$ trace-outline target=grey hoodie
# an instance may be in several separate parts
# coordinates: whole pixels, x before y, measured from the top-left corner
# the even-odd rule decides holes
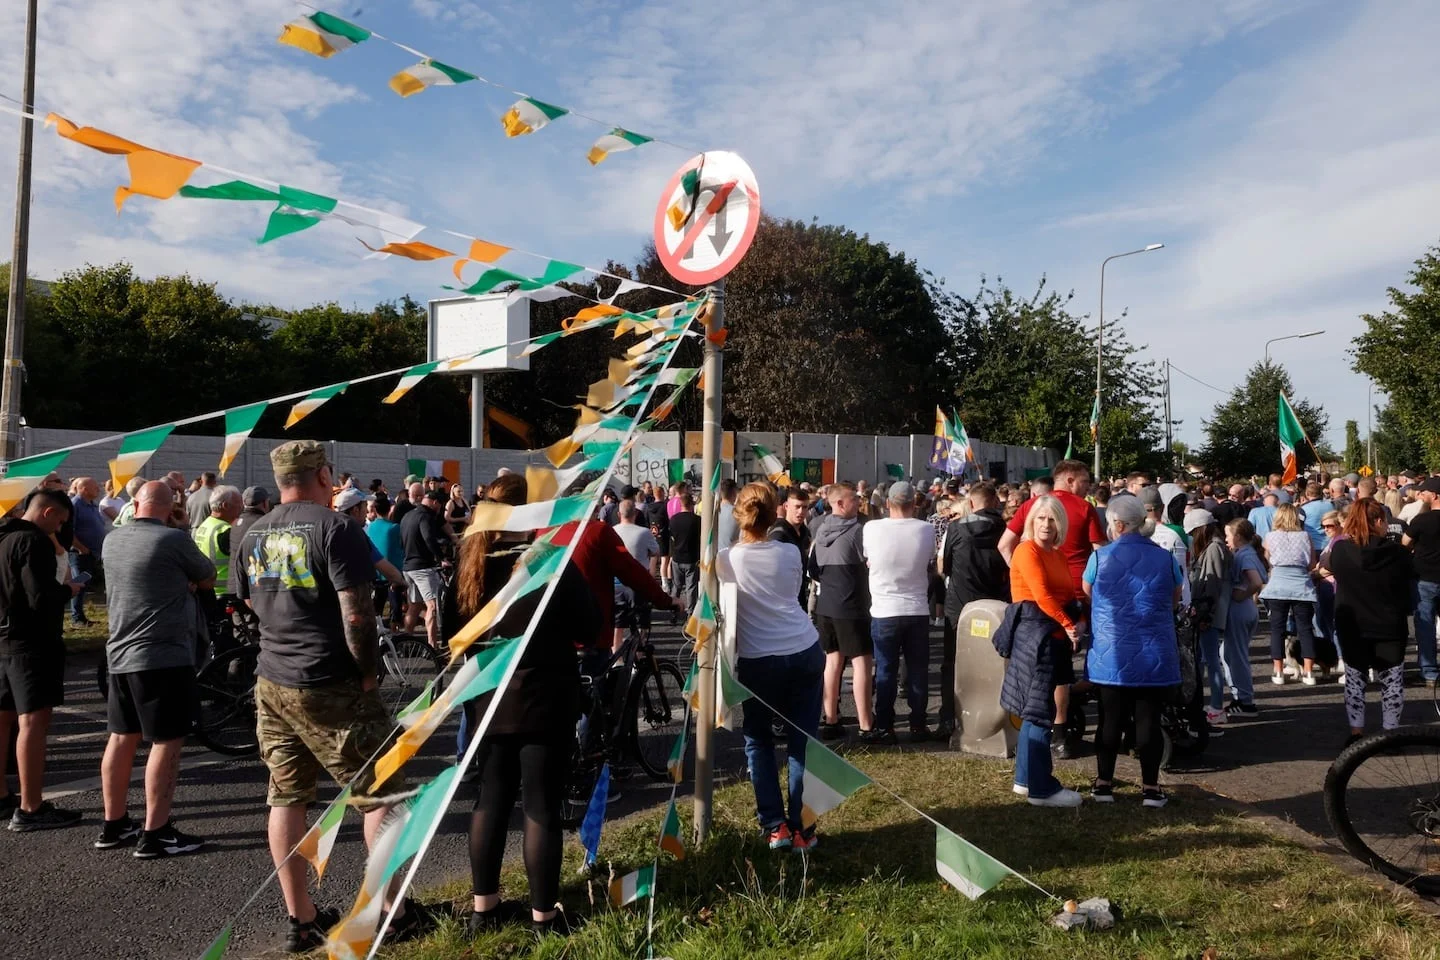
[[[870,605],[868,571],[863,554],[860,522],[858,518],[841,519],[832,514],[824,517],[817,526],[811,556],[812,577],[821,587],[815,610],[817,614],[838,619],[863,619],[868,617]]]

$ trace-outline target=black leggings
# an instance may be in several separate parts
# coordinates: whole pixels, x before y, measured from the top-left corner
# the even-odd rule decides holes
[[[563,850],[562,797],[574,743],[573,736],[555,735],[497,735],[479,747],[474,762],[479,774],[479,793],[472,816],[469,840],[474,895],[498,894],[507,831],[517,794],[523,794],[524,833],[523,853],[533,910],[550,911],[558,901]]]
[[[1127,687],[1096,684],[1095,689],[1099,697],[1101,723],[1097,741],[1097,778],[1102,781],[1112,781],[1117,757],[1123,736],[1133,718],[1135,730],[1135,750],[1141,766],[1143,784],[1158,785],[1158,774],[1163,751],[1163,738],[1161,728],[1161,708],[1169,688],[1157,687]]]

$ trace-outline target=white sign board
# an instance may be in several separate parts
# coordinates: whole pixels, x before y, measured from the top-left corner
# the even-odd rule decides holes
[[[450,358],[510,345],[508,349],[497,349],[469,363],[445,371],[452,373],[475,373],[503,370],[529,370],[530,358],[518,356],[530,334],[529,310],[530,300],[522,298],[507,306],[507,295],[502,293],[475,297],[459,297],[430,301],[427,331],[427,360]]]

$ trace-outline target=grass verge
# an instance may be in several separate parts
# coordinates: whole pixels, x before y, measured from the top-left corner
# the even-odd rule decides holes
[[[1440,957],[1440,925],[1407,897],[1342,873],[1323,858],[1220,809],[1196,792],[1183,795],[1164,810],[1142,810],[1136,789],[1124,789],[1111,807],[1088,804],[1076,812],[1033,808],[1011,797],[1008,766],[951,754],[852,754],[857,766],[1060,897],[1107,896],[1121,907],[1124,918],[1110,931],[1066,934],[1048,923],[1058,906],[1013,877],[975,903],[940,881],[934,869],[934,828],[872,785],[821,820],[822,845],[810,858],[768,852],[753,826],[753,797],[746,783],[718,789],[712,839],[681,862],[665,854],[659,866],[654,956],[688,960],[750,960],[776,958],[935,960],[1037,958],[1433,958]],[[522,927],[468,941],[461,922],[446,922],[430,938],[386,950],[396,960],[515,957],[623,960],[646,956],[646,903],[612,910],[601,885],[574,878],[581,858],[573,843],[566,853],[564,903],[584,924],[573,936],[539,943]],[[658,812],[607,825],[600,856],[619,876],[650,862],[657,839]],[[469,911],[468,884],[457,882],[424,898],[453,904],[459,917]],[[527,898],[523,869],[512,864],[502,881],[505,897]]]
[[[91,599],[86,605],[86,616],[90,622],[85,625],[77,625],[71,622],[67,608],[64,617],[64,631],[63,638],[67,652],[75,653],[103,651],[108,639],[108,610],[103,604]]]

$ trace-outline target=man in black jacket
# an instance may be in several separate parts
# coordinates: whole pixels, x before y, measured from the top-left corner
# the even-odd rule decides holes
[[[811,537],[811,532],[805,521],[809,503],[809,494],[798,486],[791,486],[787,490],[776,521],[767,533],[767,540],[790,543],[799,550],[802,563],[802,579],[798,600],[802,609],[807,609],[807,595],[810,577],[808,573]]]
[[[946,578],[944,648],[941,676],[942,699],[936,737],[948,740],[955,728],[954,677],[956,657],[956,626],[963,608],[973,600],[988,599],[1010,602],[1009,568],[998,549],[999,541],[1005,531],[1005,522],[995,487],[990,482],[980,482],[971,487],[969,494],[971,514],[951,521],[941,545],[939,563],[941,575]]]
[[[63,703],[65,652],[62,636],[62,614],[66,603],[79,591],[81,583],[58,583],[55,547],[51,539],[72,514],[72,504],[62,491],[44,489],[31,494],[21,518],[0,519],[0,790],[4,790],[10,733],[18,723],[16,754],[21,791],[18,799],[8,792],[0,798],[0,817],[8,818],[10,831],[21,832],[72,826],[81,820],[80,812],[60,809],[42,798],[46,740],[53,708]]]
[[[440,514],[445,497],[444,491],[431,489],[424,492],[417,507],[406,514],[399,525],[404,553],[404,577],[408,587],[410,605],[406,617],[406,630],[413,630],[419,614],[423,612],[427,640],[433,648],[440,649],[439,603],[442,586],[441,566],[449,548],[449,541],[444,531],[444,522]]]
[[[814,551],[807,564],[819,588],[816,610],[820,641],[826,656],[823,691],[823,712],[820,734],[823,739],[841,739],[846,732],[839,718],[840,693],[846,659],[852,661],[854,695],[861,742],[880,744],[882,733],[874,729],[872,704],[873,684],[873,646],[870,627],[870,601],[868,571],[863,552],[858,498],[854,484],[842,482],[829,485],[830,510],[816,528]]]

